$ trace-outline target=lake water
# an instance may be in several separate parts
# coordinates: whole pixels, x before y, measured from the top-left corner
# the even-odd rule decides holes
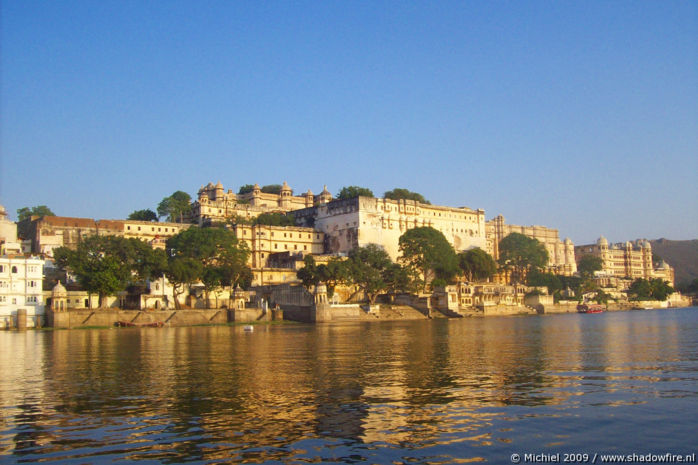
[[[586,453],[696,453],[698,439],[698,308],[668,310],[511,317],[308,325],[260,325],[248,333],[241,326],[0,332],[0,463],[54,462],[59,463],[182,463],[235,463],[446,464],[479,461],[506,464],[513,453],[525,454]]]

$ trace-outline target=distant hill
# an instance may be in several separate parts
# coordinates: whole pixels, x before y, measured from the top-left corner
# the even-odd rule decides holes
[[[675,269],[675,282],[677,285],[684,282],[689,282],[698,277],[698,239],[677,241],[662,238],[657,240],[651,240],[652,252],[662,258]]]

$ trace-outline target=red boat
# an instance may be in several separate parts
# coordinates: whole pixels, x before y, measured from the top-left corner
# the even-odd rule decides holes
[[[116,327],[162,327],[164,326],[164,322],[142,323],[141,324],[132,322],[121,321],[117,321],[115,324]]]
[[[605,311],[605,309],[603,305],[597,304],[578,304],[577,309],[578,313],[601,313]]]

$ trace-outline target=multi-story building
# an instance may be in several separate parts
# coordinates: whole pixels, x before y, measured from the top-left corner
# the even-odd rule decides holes
[[[511,233],[518,233],[537,240],[543,244],[548,252],[549,257],[548,264],[549,271],[562,275],[569,276],[573,275],[577,271],[574,245],[568,237],[563,241],[560,240],[558,230],[541,226],[523,226],[506,224],[503,216],[499,215],[486,223],[486,233],[487,241],[485,250],[496,260],[499,258],[499,242]]]
[[[39,326],[44,313],[44,304],[42,296],[43,260],[36,257],[27,257],[19,255],[2,255],[0,259],[0,327],[11,327],[16,326],[17,310],[26,308],[27,314],[27,327]]]
[[[233,228],[237,238],[246,242],[251,252],[249,263],[253,273],[253,284],[263,285],[296,281],[296,271],[301,266],[305,255],[319,255],[324,253],[324,233],[319,232],[312,228],[300,227],[237,224]]]
[[[593,255],[602,259],[602,270],[597,274],[601,278],[606,277],[636,279],[645,279],[660,278],[666,281],[672,286],[674,285],[674,269],[663,261],[656,268],[653,262],[651,244],[647,240],[639,241],[635,244],[630,242],[611,244],[602,235],[595,244],[575,246],[575,255],[578,262],[584,255]]]
[[[0,205],[0,255],[22,254],[22,248],[17,239],[17,224],[9,220],[4,206]]]
[[[244,194],[234,194],[231,189],[226,192],[219,181],[215,186],[211,183],[199,189],[197,199],[192,206],[192,216],[195,222],[202,226],[213,223],[225,223],[236,218],[252,219],[266,212],[286,212],[311,207],[315,204],[329,202],[333,198],[326,186],[317,197],[310,190],[299,196],[294,196],[293,191],[285,181],[278,194],[268,193],[263,192],[258,184],[255,184],[252,190]]]
[[[465,250],[474,247],[485,248],[485,225],[484,210],[474,210],[466,207],[456,208],[431,205],[409,200],[396,200],[365,197],[358,197],[353,199],[337,200],[293,212],[298,225],[312,227],[325,234],[325,253],[346,253],[355,247],[374,243],[382,246],[394,261],[399,257],[399,247],[398,242],[401,235],[411,228],[427,226],[440,230],[457,251]]]
[[[164,248],[166,239],[191,226],[192,225],[182,223],[150,222],[125,220],[97,220],[86,218],[80,218],[49,216],[29,218],[19,223],[20,234],[26,239],[31,239],[31,252],[49,257],[53,257],[53,250],[63,246],[74,249],[85,237],[93,235],[114,235],[129,238],[137,238],[148,242],[155,247]]]

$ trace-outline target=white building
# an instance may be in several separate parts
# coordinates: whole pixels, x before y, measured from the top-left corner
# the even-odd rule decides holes
[[[44,260],[36,257],[14,256],[0,256],[0,328],[16,327],[17,309],[27,309],[27,327],[41,326],[44,313],[44,303],[42,293],[43,269]]]

